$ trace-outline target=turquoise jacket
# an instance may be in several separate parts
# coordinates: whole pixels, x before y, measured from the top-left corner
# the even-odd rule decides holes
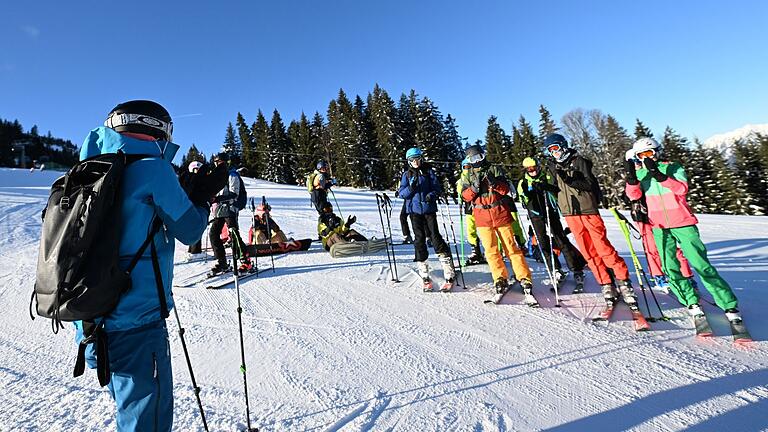
[[[157,250],[167,304],[170,310],[173,306],[171,294],[175,238],[186,244],[193,244],[200,239],[207,224],[209,209],[194,206],[180,185],[176,174],[170,162],[180,147],[176,144],[163,141],[144,141],[119,134],[110,128],[100,127],[90,132],[82,146],[80,156],[81,160],[101,154],[114,153],[121,150],[128,154],[144,154],[154,156],[133,162],[125,170],[122,186],[121,237],[119,250],[121,267],[125,269],[147,236],[152,216],[157,213],[165,225],[154,238]],[[121,331],[137,328],[161,319],[160,306],[150,252],[148,247],[131,274],[132,286],[121,298],[116,308],[105,318],[105,330],[110,331]],[[76,326],[81,329],[79,321]]]

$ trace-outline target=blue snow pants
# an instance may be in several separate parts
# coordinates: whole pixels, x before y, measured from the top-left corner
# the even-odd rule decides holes
[[[164,319],[138,328],[125,331],[108,332],[108,348],[111,379],[108,387],[111,395],[116,403],[116,421],[118,431],[171,431],[173,419],[173,392],[172,371],[167,329]],[[85,357],[90,368],[95,369],[96,363],[94,351],[90,345]]]

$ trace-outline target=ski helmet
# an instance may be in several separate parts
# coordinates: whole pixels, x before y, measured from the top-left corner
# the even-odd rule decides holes
[[[154,101],[144,100],[135,100],[122,103],[112,109],[104,123],[104,125],[118,132],[125,132],[145,134],[153,137],[159,140],[171,141],[172,137],[173,125],[171,117],[167,110],[162,106]]]
[[[321,160],[317,162],[316,167],[317,170],[320,170],[324,168],[328,168],[328,164],[325,160]]]
[[[652,138],[648,137],[644,137],[637,140],[633,145],[632,149],[633,155],[636,159],[641,160],[647,157],[651,157],[658,154],[660,152],[661,148],[660,144]]]
[[[477,165],[485,159],[485,155],[483,150],[480,145],[475,144],[470,146],[465,149],[465,159],[473,165]]]
[[[193,173],[196,171],[194,170],[199,170],[203,165],[201,162],[197,161],[192,161],[188,166],[188,168],[189,172]]]
[[[228,162],[230,158],[229,159],[229,154],[226,152],[221,152],[214,156],[213,160],[214,162],[219,161],[221,161]]]
[[[632,149],[630,149],[626,151],[625,155],[625,159],[628,161],[639,162],[635,156],[634,150]]]
[[[543,153],[548,156],[550,156],[558,162],[563,162],[570,156],[573,151],[570,147],[565,137],[559,134],[554,133],[549,135],[544,139]]]
[[[405,156],[407,160],[415,159],[419,158],[423,158],[423,152],[418,148],[413,147],[408,150],[407,151]]]
[[[522,161],[522,166],[527,169],[530,168],[535,167],[537,166],[537,162],[534,158],[528,157],[527,157]]]
[[[461,167],[463,170],[467,170],[471,168],[472,166],[472,165],[467,158],[464,158],[461,163]]]

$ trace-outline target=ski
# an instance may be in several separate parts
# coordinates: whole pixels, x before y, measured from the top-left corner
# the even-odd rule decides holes
[[[490,299],[483,300],[485,304],[492,304],[497,305],[501,302],[503,298],[509,291],[509,289],[507,289],[507,290],[501,293],[497,293]]]
[[[218,283],[212,284],[208,284],[204,287],[207,289],[220,289],[234,283],[234,276],[230,273],[226,274],[231,277],[226,281]],[[262,272],[266,270],[271,270],[269,269],[262,269],[258,271],[249,272],[238,276],[239,281],[242,282],[251,278],[257,276]]]
[[[524,292],[524,303],[529,307],[534,308],[538,308],[541,306],[540,305],[538,301],[532,293],[533,292]]]
[[[575,286],[572,292],[572,294],[577,294],[584,293],[584,283],[582,282],[580,283],[577,281]]]
[[[630,307],[633,320],[634,326],[635,331],[647,331],[651,329],[650,325],[645,318],[642,312],[637,305],[633,307]]]
[[[711,337],[713,334],[711,327],[705,315],[704,314],[694,315],[693,317],[695,328],[697,338],[698,337]]]
[[[734,320],[729,321],[731,331],[733,338],[733,342],[736,344],[747,344],[753,341],[748,330],[741,319]]]

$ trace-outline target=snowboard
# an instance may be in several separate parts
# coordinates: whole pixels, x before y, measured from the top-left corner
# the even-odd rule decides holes
[[[368,241],[342,242],[334,244],[330,247],[330,253],[333,258],[340,258],[365,255],[375,253],[385,249],[387,246],[387,241],[384,239],[373,239]]]
[[[287,242],[247,245],[246,248],[247,255],[250,257],[259,256],[265,256],[274,255],[298,251],[304,251],[308,250],[313,240],[311,239],[302,239],[300,240],[290,240]]]

